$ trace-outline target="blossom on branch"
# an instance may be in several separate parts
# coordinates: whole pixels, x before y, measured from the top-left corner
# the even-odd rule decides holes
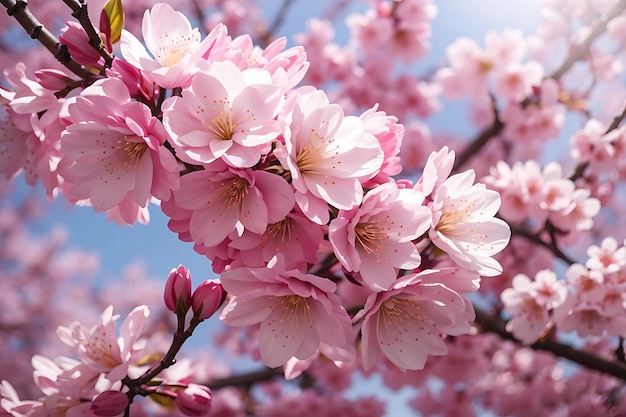
[[[124,83],[118,79],[110,78],[95,83],[84,91],[69,108],[71,124],[66,128],[61,140],[62,159],[59,170],[68,183],[68,198],[75,201],[87,199],[96,211],[108,210],[122,203],[128,197],[136,206],[145,207],[153,196],[160,200],[167,200],[172,189],[177,189],[179,182],[176,161],[171,153],[163,146],[168,138],[167,134],[160,121],[151,115],[149,108],[142,103],[132,100]],[[108,109],[103,113],[102,108]]]
[[[346,353],[354,353],[354,336],[349,317],[338,296],[334,294],[336,286],[333,282],[324,278],[296,270],[286,270],[282,258],[278,255],[263,268],[236,268],[225,271],[221,275],[222,284],[229,294],[234,296],[225,307],[220,317],[224,323],[234,326],[242,326],[260,323],[259,338],[259,348],[261,356],[267,366],[275,367],[285,364],[292,356],[303,360],[315,355],[322,344],[335,348],[325,350],[331,359],[345,360]]]

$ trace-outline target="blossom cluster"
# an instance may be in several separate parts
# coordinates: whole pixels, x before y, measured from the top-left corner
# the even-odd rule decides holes
[[[560,231],[564,233],[591,229],[593,225],[593,217],[597,215],[601,205],[598,199],[591,196],[591,192],[588,188],[579,186],[572,180],[565,176],[560,165],[554,161],[541,168],[536,161],[530,160],[523,163],[515,163],[512,167],[503,161],[498,162],[491,170],[490,175],[482,179],[492,188],[500,193],[502,200],[501,214],[506,220],[519,224],[526,224],[534,228],[542,228],[547,220]]]
[[[123,321],[118,331],[115,325],[120,316],[113,314],[113,306],[108,306],[100,316],[97,324],[90,327],[76,321],[67,326],[59,326],[56,332],[59,339],[70,348],[77,358],[61,356],[51,359],[42,355],[35,355],[32,360],[34,382],[44,395],[37,401],[20,400],[18,393],[9,381],[2,380],[0,384],[0,410],[12,415],[27,416],[103,416],[114,417],[124,414],[137,393],[151,397],[158,403],[172,403],[170,408],[185,416],[206,416],[211,408],[212,400],[210,388],[198,383],[199,373],[185,369],[185,362],[168,370],[175,363],[167,356],[172,347],[159,362],[158,344],[150,343],[148,339],[154,331],[145,331],[150,312],[146,304],[134,308]],[[204,281],[191,293],[191,274],[185,267],[180,266],[170,272],[163,297],[167,308],[176,313],[179,323],[175,338],[180,338],[180,343],[190,336],[197,325],[214,314],[223,302],[223,291],[219,281]],[[193,317],[187,321],[186,316],[189,309],[193,309]]]
[[[6,76],[16,92],[3,92],[3,123],[10,127],[2,139],[3,157],[13,162],[2,167],[7,178],[27,169],[44,184],[51,198],[59,193],[76,204],[89,205],[121,224],[148,221],[148,203],[157,202],[170,219],[168,227],[210,259],[230,297],[220,319],[235,326],[260,324],[259,347],[262,359],[272,367],[322,354],[338,362],[356,359],[356,334],[362,332],[361,354],[366,368],[372,367],[383,354],[402,369],[422,369],[427,356],[446,354],[442,336],[468,332],[474,309],[464,294],[476,290],[481,276],[499,275],[502,266],[492,258],[508,244],[510,232],[505,222],[494,217],[500,206],[499,194],[476,182],[473,170],[451,175],[455,153],[445,148],[431,156],[418,182],[393,180],[401,170],[398,155],[403,133],[402,124],[374,106],[358,116],[348,115],[321,90],[299,85],[309,65],[303,47],[286,48],[286,39],[278,39],[262,49],[247,35],[231,38],[224,25],[217,25],[203,38],[183,14],[160,2],[144,13],[142,31],[145,46],[129,31],[121,31],[120,50],[124,60],[114,58],[109,67],[100,55],[77,55],[83,64],[103,74],[88,85],[61,72],[41,71],[31,80],[20,65]],[[337,292],[337,281],[349,280],[367,289],[369,295],[360,313],[350,315]],[[74,24],[64,32],[64,40],[71,53],[86,35]],[[175,298],[171,295],[164,300],[172,311],[190,307],[188,296]],[[31,159],[12,163],[26,152]]]
[[[616,239],[607,236],[599,246],[593,245],[588,248],[587,253],[589,257],[586,264],[573,263],[564,272],[564,279],[557,279],[557,274],[550,270],[543,270],[537,273],[533,282],[523,273],[513,278],[512,287],[503,291],[501,297],[507,312],[513,317],[507,324],[507,330],[511,331],[520,341],[529,344],[544,336],[555,326],[562,332],[576,332],[580,337],[608,335],[622,337],[626,337],[626,301],[624,294],[626,268],[626,248],[623,243],[619,245]]]

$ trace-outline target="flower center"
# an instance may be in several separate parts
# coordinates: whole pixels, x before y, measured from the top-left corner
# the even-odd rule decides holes
[[[285,320],[289,321],[290,319],[294,319],[306,315],[310,308],[308,305],[306,298],[300,296],[294,295],[289,295],[291,296],[282,297],[281,304],[282,309],[285,313]]]
[[[147,144],[144,142],[134,142],[126,141],[124,148],[124,152],[127,154],[128,158],[124,163],[125,166],[136,167],[140,165],[141,159],[147,148]]]
[[[188,55],[191,50],[192,43],[194,43],[192,38],[179,33],[172,36],[167,32],[160,35],[161,45],[157,52],[156,58],[163,66],[168,67],[177,64],[184,56]]]
[[[290,217],[286,217],[286,218],[279,222],[268,225],[266,232],[267,235],[272,238],[277,239],[283,242],[290,240],[293,224]]]
[[[370,254],[376,251],[380,252],[382,248],[380,241],[388,235],[380,228],[377,221],[369,221],[371,222],[360,223],[356,225],[355,230],[356,239],[367,253]]]
[[[326,160],[333,160],[338,153],[336,145],[331,148],[331,146],[334,142],[334,138],[328,139],[322,136],[314,130],[312,130],[309,139],[297,155],[296,160],[296,164],[302,174],[312,174],[321,173],[318,169]]]
[[[424,316],[425,308],[411,300],[395,297],[391,297],[382,304],[380,311],[381,311],[381,315],[385,323],[395,322],[396,323],[418,324],[415,322],[425,322]]]
[[[220,115],[212,120],[209,128],[212,133],[220,139],[225,140],[231,140],[233,136],[234,132],[234,125],[231,117],[221,112]]]
[[[224,194],[224,201],[229,208],[235,207],[241,203],[247,194],[248,192],[249,185],[248,181],[243,178],[235,178],[230,181],[222,190]]]
[[[444,234],[452,232],[459,225],[466,222],[471,216],[472,211],[475,205],[475,203],[469,204],[467,200],[461,200],[459,204],[452,204],[448,207],[445,208],[436,227],[436,230]]]

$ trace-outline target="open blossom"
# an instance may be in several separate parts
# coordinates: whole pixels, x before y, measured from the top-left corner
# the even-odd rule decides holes
[[[13,121],[15,116],[13,111],[9,106],[10,101],[15,97],[15,93],[0,88],[0,174],[6,178],[9,179],[21,171],[25,164],[29,155],[27,140],[29,133],[21,130],[17,127]]]
[[[423,205],[423,195],[414,189],[399,189],[395,183],[386,183],[375,188],[366,194],[360,207],[349,210],[341,210],[336,218],[332,220],[329,226],[329,237],[338,260],[349,271],[358,271],[367,285],[375,291],[386,290],[396,280],[397,268],[408,269],[417,268],[421,261],[420,254],[412,241],[428,230],[431,224],[431,211]]]
[[[335,294],[336,284],[330,280],[296,270],[285,270],[281,256],[276,256],[263,268],[239,268],[227,270],[221,274],[221,280],[224,287],[233,297],[223,311],[220,318],[227,325],[242,326],[260,323],[259,338],[259,348],[261,357],[267,366],[276,367],[285,364],[290,358],[307,359],[316,354],[322,343],[334,348],[324,351],[331,359],[342,360],[353,350],[354,336],[347,311],[342,307],[340,298]]]
[[[132,100],[124,83],[118,79],[109,78],[95,83],[84,91],[69,108],[72,124],[66,128],[61,140],[61,148],[64,155],[60,163],[59,171],[70,184],[68,197],[74,200],[89,199],[96,211],[108,210],[120,204],[128,195],[137,206],[145,207],[153,196],[161,200],[169,198],[170,191],[178,186],[177,164],[172,154],[163,146],[168,136],[158,119],[152,116],[149,108],[142,103]]]
[[[416,274],[406,275],[396,281],[389,290],[375,293],[369,296],[363,308],[354,318],[354,322],[364,319],[361,326],[363,367],[367,370],[375,365],[383,355],[402,370],[414,370],[423,369],[428,355],[440,356],[447,354],[447,348],[440,334],[459,335],[469,332],[470,328],[469,322],[474,319],[474,311],[470,302],[454,290],[441,283],[460,272],[458,268],[447,268],[440,270],[426,270]]]
[[[301,95],[296,99],[289,124],[289,128],[284,132],[285,144],[275,149],[275,154],[284,168],[290,171],[293,185],[296,191],[296,202],[306,216],[320,224],[325,224],[329,221],[328,204],[339,209],[350,209],[361,202],[363,194],[361,179],[369,179],[379,171],[383,161],[383,153],[379,144],[374,136],[365,132],[363,121],[354,116],[344,117],[342,109],[338,104],[329,104],[327,97],[322,91],[312,91]]]
[[[567,287],[564,281],[558,280],[555,273],[549,270],[542,270],[537,273],[533,282],[528,276],[521,274],[516,275],[512,281],[512,288],[505,289],[501,294],[501,298],[507,311],[512,315],[506,326],[507,331],[512,332],[515,337],[525,344],[530,344],[538,340],[547,329],[550,319],[549,311],[553,310],[565,302],[567,295]]]
[[[282,220],[292,210],[294,203],[293,193],[288,183],[280,176],[268,172],[233,168],[217,161],[206,169],[189,173],[182,177],[180,187],[173,195],[173,200],[163,206],[165,214],[181,212],[178,208],[188,211],[185,213],[190,216],[188,226],[191,240],[207,247],[219,245],[234,229],[240,235],[246,230],[260,234],[264,233],[268,225]],[[178,223],[187,219],[177,218]]]
[[[198,69],[197,63],[207,58],[211,51],[222,48],[227,40],[227,31],[225,25],[217,25],[204,40],[200,41],[200,34],[197,28],[192,28],[188,19],[181,13],[172,9],[167,3],[156,3],[150,11],[146,10],[143,19],[142,32],[148,51],[134,35],[124,29],[122,33],[120,49],[124,59],[137,68],[142,70],[154,80],[156,84],[164,88],[184,87],[188,85],[193,75]]]
[[[502,272],[501,266],[492,256],[502,250],[508,243],[510,236],[509,226],[503,221],[494,217],[500,205],[500,198],[497,192],[488,189],[482,184],[473,184],[475,176],[473,169],[454,175],[444,181],[432,194],[433,227],[428,234],[436,246],[446,252],[456,264],[466,269],[476,271],[482,275],[489,276],[497,275]]]
[[[324,231],[323,227],[306,218],[296,206],[285,218],[277,222],[269,224],[265,232],[261,234],[245,231],[241,236],[233,237],[233,241],[229,243],[229,247],[240,250],[238,258],[244,266],[255,267],[263,266],[278,253],[282,254],[289,267],[308,263],[315,264],[318,259],[318,250],[324,239]]]
[[[120,315],[112,315],[113,307],[109,306],[102,314],[98,324],[92,328],[88,328],[78,322],[74,322],[68,327],[60,326],[57,331],[59,338],[68,345],[75,348],[80,359],[92,369],[106,374],[106,378],[113,382],[120,380],[126,375],[132,354],[135,348],[135,344],[141,335],[150,311],[146,306],[136,307],[126,318],[121,325],[119,337],[117,336],[115,322]]]
[[[593,270],[599,270],[608,273],[616,272],[623,268],[626,264],[626,249],[623,245],[618,247],[618,244],[615,238],[611,237],[607,237],[603,239],[600,247],[594,245],[589,247],[587,251],[589,258],[586,263],[586,267]]]
[[[253,166],[258,162],[262,154],[269,151],[268,145],[282,132],[278,123],[275,119],[283,101],[282,89],[273,84],[269,72],[256,69],[239,70],[232,62],[215,62],[206,71],[198,72],[194,77],[189,88],[184,90],[182,97],[172,97],[163,104],[164,125],[171,135],[179,157],[190,163],[209,163],[220,158],[232,166],[244,168]]]

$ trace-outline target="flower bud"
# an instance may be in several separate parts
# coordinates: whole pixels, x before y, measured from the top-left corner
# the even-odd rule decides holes
[[[191,305],[191,290],[192,282],[190,272],[182,264],[177,268],[172,270],[169,275],[166,282],[164,294],[164,300],[167,308],[171,311],[178,313],[186,313],[189,309]]]
[[[211,396],[210,389],[205,386],[190,383],[186,388],[178,393],[174,401],[175,405],[179,411],[188,416],[205,416],[209,413],[211,406]]]
[[[194,312],[194,318],[201,320],[205,320],[213,315],[225,300],[226,294],[219,280],[207,280],[197,287],[192,296],[192,308]]]
[[[100,54],[95,48],[90,45],[88,36],[80,24],[69,20],[61,30],[60,37],[60,44],[67,46],[71,56],[77,63],[87,66],[97,66],[100,58]]]
[[[129,404],[128,398],[124,393],[117,391],[104,391],[97,396],[92,402],[90,407],[86,415],[98,417],[115,417],[121,415],[126,409]]]

